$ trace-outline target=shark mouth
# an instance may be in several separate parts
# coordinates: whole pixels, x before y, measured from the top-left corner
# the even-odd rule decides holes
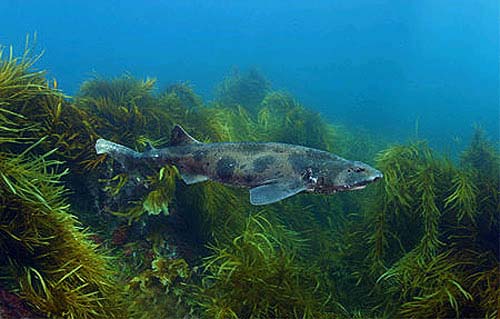
[[[368,182],[364,183],[360,183],[353,185],[342,185],[334,187],[333,189],[335,192],[348,191],[352,191],[357,190],[364,189],[368,183]]]
[[[363,189],[365,188],[367,184],[363,184],[365,185],[360,185],[354,186],[349,188],[348,190],[358,190]]]
[[[367,185],[378,180],[383,176],[376,176],[370,179],[366,180],[350,185],[346,184],[347,185],[341,185],[337,186],[332,189],[336,192],[339,191],[351,191],[364,189]]]

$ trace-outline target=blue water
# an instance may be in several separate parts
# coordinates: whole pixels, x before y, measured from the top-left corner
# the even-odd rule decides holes
[[[137,77],[153,76],[159,79],[159,88],[172,82],[190,81],[207,102],[212,98],[214,86],[234,67],[244,69],[256,66],[269,78],[275,88],[289,91],[301,102],[321,112],[329,119],[397,139],[403,139],[416,136],[429,139],[434,146],[447,150],[464,146],[474,124],[480,124],[494,140],[499,140],[499,0],[425,0],[403,1],[394,0],[330,1],[166,1],[24,1],[2,0],[0,4],[0,43],[21,49],[26,35],[37,31],[39,47],[46,51],[39,67],[49,69],[49,76],[57,78],[60,87],[69,94],[74,94],[82,82],[94,74],[116,76],[126,71]]]

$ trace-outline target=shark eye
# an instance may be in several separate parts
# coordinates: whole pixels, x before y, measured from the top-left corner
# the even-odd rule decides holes
[[[353,172],[353,171],[357,173],[365,171],[365,169],[361,167],[356,167],[352,168],[348,168],[347,171],[349,173]]]

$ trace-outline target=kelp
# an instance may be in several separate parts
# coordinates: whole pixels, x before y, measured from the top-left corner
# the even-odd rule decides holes
[[[55,91],[47,86],[47,81],[44,77],[45,72],[32,70],[35,63],[40,59],[41,55],[33,53],[33,47],[30,43],[30,38],[27,36],[24,50],[22,56],[16,57],[13,52],[13,46],[9,47],[9,52],[5,56],[5,47],[0,47],[0,87],[2,88],[0,98],[0,105],[4,107],[10,105],[46,95],[53,95]]]
[[[271,92],[264,97],[259,110],[257,120],[268,136],[272,137],[274,141],[297,144],[332,151],[329,147],[329,143],[332,139],[332,132],[320,115],[307,109],[287,94],[279,92]]]
[[[313,144],[312,140],[305,140],[303,136],[315,136],[320,142],[315,142],[315,146],[325,149],[331,149],[327,143],[332,135],[341,136],[341,131],[327,125],[316,113],[309,111],[290,97],[281,93],[270,93],[259,107],[264,113],[255,113],[241,105],[225,105],[218,102],[202,108],[197,107],[189,108],[172,102],[171,92],[158,95],[159,100],[173,108],[171,113],[181,117],[183,113],[192,119],[196,119],[200,124],[193,129],[192,136],[203,141],[257,141],[270,140],[305,144]],[[198,241],[210,243],[214,253],[223,247],[245,232],[247,215],[257,213],[255,208],[248,204],[248,195],[246,191],[234,189],[216,183],[208,182],[197,185],[186,186],[177,180],[175,190],[175,212],[184,216],[187,223],[187,229]],[[319,212],[311,207],[305,210],[301,200],[296,199],[280,208],[271,209],[267,215],[273,222],[282,222],[277,218],[283,210],[288,213],[286,225],[309,234],[314,239],[320,238],[316,233],[314,227],[321,227],[321,222],[315,221],[315,217],[328,212],[330,202]],[[287,268],[302,267],[308,258],[305,251],[295,251],[300,257],[289,259]],[[147,224],[149,219],[144,216],[141,201],[136,201],[136,214],[124,214],[133,221],[141,221]],[[127,187],[121,177],[115,181],[125,191]],[[156,185],[147,184],[151,194],[155,194]],[[325,287],[322,294],[325,299],[330,295]],[[312,222],[306,228],[303,223],[306,218]],[[302,118],[300,125],[294,126],[295,119]],[[243,317],[243,309],[232,310]],[[326,229],[322,240],[329,241]],[[293,130],[296,134],[287,137],[289,130]],[[128,196],[137,192],[124,191]],[[120,192],[115,189],[112,193],[119,196]],[[315,197],[318,203],[323,200],[319,197]],[[190,126],[191,120],[182,125]],[[304,280],[313,280],[305,276]],[[334,304],[332,296],[330,302]],[[264,118],[266,111],[268,117]]]
[[[27,36],[25,50],[21,57],[15,57],[11,46],[9,52],[6,56],[4,47],[0,47],[0,118],[1,124],[0,128],[2,147],[9,147],[4,143],[9,143],[11,147],[23,142],[37,140],[33,136],[40,126],[32,122],[20,112],[26,101],[31,101],[57,94],[57,92],[49,87],[44,77],[44,72],[31,70],[41,55],[34,54]]]
[[[138,80],[127,74],[113,79],[95,78],[86,81],[72,101],[57,90],[57,82],[46,81],[44,72],[32,69],[38,57],[29,52],[18,59],[11,54],[1,62],[0,82],[7,88],[0,91],[0,189],[2,193],[0,245],[11,253],[0,266],[6,275],[0,282],[23,297],[42,314],[57,317],[116,317],[145,318],[191,316],[211,318],[317,318],[470,317],[493,318],[498,316],[498,271],[499,149],[488,141],[478,128],[458,164],[436,153],[423,141],[385,147],[386,141],[358,129],[328,122],[287,93],[275,91],[258,71],[230,74],[219,87],[214,101],[205,105],[188,83],[177,83],[157,91],[154,79]],[[95,139],[102,137],[142,151],[150,144],[155,147],[167,146],[172,125],[181,124],[191,135],[203,142],[242,141],[280,141],[327,150],[347,158],[366,161],[384,172],[384,180],[363,190],[329,196],[302,194],[263,208],[249,205],[247,191],[209,182],[185,186],[174,167],[143,168],[130,172],[104,155],[94,154]],[[72,190],[69,199],[75,212],[94,233],[82,232],[76,218],[70,214],[62,181]],[[114,248],[113,268],[89,237],[106,247]],[[118,290],[115,275],[118,267],[125,292]],[[128,305],[120,311],[116,307],[124,302]]]
[[[174,124],[182,124],[196,121],[196,116],[193,110],[200,106],[200,98],[194,94],[187,84],[172,85],[158,95],[154,94],[155,79],[138,80],[128,75],[123,76],[108,80],[97,78],[84,82],[77,96],[76,103],[78,107],[86,111],[97,119],[94,128],[99,135],[133,148],[139,148],[145,146],[141,141],[145,138],[163,143],[167,142],[170,135],[170,131]],[[186,128],[191,127],[187,124]]]
[[[34,69],[35,63],[40,59],[41,55],[34,52],[34,45],[27,36],[25,48],[21,57],[14,56],[12,46],[8,55],[4,55],[5,49],[0,49],[0,105],[2,109],[0,112],[5,124],[2,134],[4,139],[15,134],[24,141],[35,141],[44,138],[44,142],[40,146],[40,152],[46,152],[56,149],[54,155],[67,162],[71,162],[75,171],[79,171],[90,161],[92,145],[96,138],[93,128],[93,122],[87,114],[76,108],[66,100],[66,96],[57,88],[57,81],[49,82],[46,78],[46,71]],[[16,149],[16,144],[12,144],[7,147],[15,151],[21,151]],[[8,130],[13,124],[17,125],[17,131]]]
[[[207,318],[318,318],[326,316],[321,311],[329,301],[328,296],[319,297],[320,283],[318,270],[312,265],[306,266],[296,261],[296,249],[303,247],[303,242],[297,234],[289,230],[283,229],[277,231],[278,227],[271,224],[261,213],[247,217],[243,233],[235,238],[231,243],[224,245],[211,246],[212,255],[206,257],[202,266],[205,273],[200,290],[196,295],[198,305],[202,310]]]
[[[472,137],[470,145],[461,155],[461,165],[469,172],[471,179],[479,191],[476,196],[476,201],[480,206],[478,212],[482,213],[483,217],[479,226],[479,230],[485,230],[488,232],[494,231],[499,224],[499,218],[498,211],[500,211],[500,193],[499,189],[500,181],[500,154],[498,148],[498,144],[495,145],[486,139],[484,131],[480,127],[476,127]]]
[[[396,146],[382,152],[378,159],[379,165],[385,176],[382,193],[371,217],[373,221],[372,232],[368,242],[371,249],[369,259],[373,265],[378,265],[372,271],[373,275],[379,274],[378,283],[384,286],[387,292],[395,298],[392,303],[402,303],[394,308],[403,317],[480,317],[489,318],[498,312],[490,303],[486,308],[482,300],[483,294],[471,278],[480,277],[499,265],[498,250],[484,243],[492,235],[478,227],[491,219],[489,208],[494,196],[498,196],[497,191],[492,192],[490,200],[481,202],[476,199],[491,190],[478,187],[476,175],[467,164],[457,168],[449,160],[437,158],[425,144],[418,143],[408,146]],[[495,156],[482,157],[481,164],[490,167],[497,166]],[[478,140],[473,140],[471,147],[464,154],[469,154],[471,149],[477,148]],[[488,175],[491,180],[486,183],[491,183],[496,177]]]
[[[276,251],[266,250],[260,251],[250,244],[241,249],[235,246],[249,231],[249,220],[259,211],[249,205],[247,192],[209,182],[187,186],[175,178],[169,200],[157,200],[155,211],[172,206],[176,213],[183,215],[195,244],[208,243],[210,249],[202,267],[206,272],[193,278],[195,289],[194,299],[206,317],[249,317],[313,315],[305,305],[293,306],[293,293],[288,293],[290,308],[280,308],[284,300],[276,299],[273,289],[262,300],[250,294],[251,289],[235,290],[239,286],[267,283],[273,288],[272,274],[279,266],[300,269],[306,263],[317,267],[312,277],[301,277],[297,290],[320,280],[322,289],[315,291],[306,290],[301,298],[323,298],[328,303],[315,305],[314,316],[333,315],[341,317],[369,316],[383,317],[420,315],[459,316],[465,313],[488,317],[496,314],[492,300],[483,302],[485,294],[480,288],[486,285],[491,292],[499,288],[492,283],[492,271],[499,255],[484,244],[491,236],[492,227],[498,223],[493,212],[498,205],[494,176],[495,162],[496,151],[477,138],[471,147],[480,151],[466,151],[460,166],[438,156],[423,142],[391,147],[381,152],[375,164],[384,174],[384,182],[353,194],[339,194],[334,197],[299,195],[266,208],[265,218],[272,225],[284,225],[276,230],[265,229],[259,233],[272,242],[275,235],[286,236],[287,231],[298,232],[312,249],[283,250],[279,241],[272,244]],[[179,122],[198,139],[206,142],[227,141],[278,141],[310,146],[331,151],[350,158],[362,159],[371,162],[376,150],[382,148],[365,133],[352,133],[343,126],[328,124],[316,113],[310,111],[288,95],[267,89],[246,101],[243,93],[230,102],[220,98],[204,108],[187,90],[189,98],[176,96],[178,88],[155,95],[134,100],[159,102],[120,102],[136,106],[146,120],[138,130],[130,133],[130,143],[141,150],[144,138],[159,139],[162,128],[153,120],[150,132],[145,124],[151,118],[163,118],[165,128]],[[145,199],[165,199],[158,191],[159,184],[148,183],[148,191],[136,202],[137,214],[130,220],[148,222],[144,215]],[[260,258],[259,267],[268,271],[262,272],[252,269],[244,262],[254,254]],[[108,133],[112,136],[125,136],[121,130]],[[235,301],[250,298],[242,308]],[[469,154],[484,153],[479,161]],[[486,221],[489,225],[485,233],[481,227]],[[465,256],[463,249],[475,252]],[[106,125],[102,125],[101,135],[106,132]],[[484,174],[485,164],[491,172]],[[286,260],[285,266],[276,262]]]
[[[270,83],[257,68],[253,68],[245,72],[241,72],[237,69],[233,69],[231,74],[224,78],[224,80],[216,87],[216,100],[222,104],[230,107],[234,107],[240,105],[252,112],[258,111],[259,106],[265,96],[270,90]]]
[[[100,179],[99,182],[104,185],[102,189],[105,193],[110,195],[106,203],[105,211],[116,216],[127,217],[129,225],[133,222],[139,220],[144,214],[148,215],[169,214],[169,207],[174,197],[178,172],[174,167],[162,167],[157,174],[153,169],[145,171],[151,175],[121,173],[107,179]]]
[[[191,276],[192,271],[186,261],[181,258],[172,258],[156,256],[149,268],[141,272],[129,281],[126,288],[128,295],[129,302],[128,307],[130,316],[134,318],[182,318],[192,314],[192,310],[191,305],[186,304],[186,296],[187,290],[185,286]]]
[[[156,146],[166,144],[168,133],[161,133],[171,128],[174,123],[181,124],[197,139],[206,142],[231,141],[278,141],[311,146],[329,150],[336,148],[329,144],[331,140],[341,140],[344,134],[341,130],[327,124],[318,114],[307,109],[287,94],[270,91],[269,87],[261,92],[267,95],[262,95],[260,103],[253,108],[245,107],[245,96],[240,97],[241,104],[215,102],[206,107],[201,107],[199,99],[186,84],[179,84],[168,87],[166,91],[155,95],[151,82],[138,81],[126,75],[106,82],[100,79],[96,79],[86,82],[78,95],[77,104],[90,113],[97,114],[103,124],[96,129],[100,135],[142,151],[146,140],[153,140]],[[190,215],[188,219],[198,220],[190,224],[197,229],[205,229],[204,234],[210,233],[215,237],[226,233],[225,229],[241,229],[241,221],[251,207],[243,204],[246,193],[211,183],[184,188],[175,196],[180,209]],[[100,177],[116,200],[115,204],[107,205],[118,215],[137,220],[148,210],[143,208],[149,205],[145,198],[156,199],[164,198],[149,181],[155,179],[153,171],[149,171],[146,178],[142,178],[133,172],[127,172],[129,179],[122,175],[109,175]],[[131,116],[136,119],[141,116],[142,120],[131,124],[129,118],[120,118],[126,109],[126,114],[136,112],[141,115]],[[233,221],[240,226],[231,227],[226,221],[226,226],[220,228],[217,220]],[[156,200],[155,207],[167,207],[166,201]],[[107,170],[118,172],[121,168],[116,166]],[[100,99],[109,104],[105,107],[99,104]],[[116,202],[127,204],[117,208]],[[127,201],[120,198],[121,194],[125,194]],[[366,149],[361,152],[367,155]],[[116,125],[123,122],[128,124]]]
[[[148,145],[159,147],[168,142],[171,130],[175,124],[185,125],[186,130],[200,122],[196,110],[201,104],[201,99],[196,96],[188,84],[184,83],[169,86],[165,91],[158,94],[154,92],[155,79],[138,80],[127,74],[110,80],[97,77],[83,83],[75,102],[76,107],[87,114],[96,135],[130,147],[142,152]],[[106,155],[96,156],[93,147],[95,140],[91,139],[92,158],[85,162],[86,167],[94,169],[94,180],[85,184],[92,185],[100,184],[107,194],[99,194],[105,199],[98,208],[105,213],[112,213],[117,216],[127,217],[131,221],[138,221],[143,214],[157,214],[161,212],[167,213],[175,190],[176,170],[168,167],[162,169],[145,167],[139,171],[128,171],[116,163],[105,162]],[[101,192],[94,189],[92,193]]]
[[[58,150],[42,151],[49,143],[50,137],[35,138],[44,132],[43,125],[20,113],[32,107],[31,103],[40,102],[39,107],[46,106],[41,102],[51,100],[60,100],[61,94],[48,86],[41,72],[32,72],[31,68],[37,57],[31,58],[28,48],[22,58],[16,58],[10,53],[8,58],[0,61],[0,101],[1,105],[0,132],[2,142],[0,150],[0,245],[2,256],[0,263],[2,286],[8,287],[22,297],[31,308],[40,315],[52,318],[116,318],[124,315],[119,306],[120,291],[115,284],[113,271],[110,266],[108,258],[88,239],[89,233],[82,230],[75,217],[70,212],[61,180],[69,171],[61,168],[63,163],[53,158]]]
[[[154,79],[147,79],[143,81],[137,80],[126,75],[121,77],[108,81],[99,78],[89,81],[83,83],[77,100],[77,104],[80,108],[97,117],[98,121],[95,124],[95,129],[98,134],[107,138],[117,141],[134,148],[139,146],[137,139],[144,136],[146,130],[155,130],[153,123],[148,123],[148,117],[152,116],[150,107],[154,103],[151,94],[155,81]]]
[[[30,158],[24,153],[15,156],[2,154],[0,164],[2,170],[0,222],[0,244],[3,256],[0,267],[5,275],[1,281],[18,292],[37,312],[52,318],[105,318],[122,316],[117,299],[119,292],[114,284],[114,276],[107,259],[97,250],[97,246],[88,239],[89,234],[81,231],[74,216],[68,213],[68,205],[64,199],[64,188],[60,185],[59,178],[68,172],[56,173],[55,168],[59,162],[48,159],[50,153],[38,157]]]
[[[163,95],[165,97],[174,97],[179,100],[179,104],[185,107],[186,109],[191,110],[200,108],[203,106],[203,102],[202,98],[195,93],[192,87],[189,82],[179,82],[181,83],[170,84],[166,89]],[[171,108],[170,111],[174,111]]]

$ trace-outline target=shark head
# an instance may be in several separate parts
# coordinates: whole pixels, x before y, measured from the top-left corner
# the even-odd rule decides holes
[[[374,168],[362,162],[343,160],[330,163],[326,163],[318,173],[317,177],[311,176],[312,185],[308,188],[313,192],[318,193],[329,194],[342,191],[349,191],[363,189],[367,185],[380,179],[384,176],[382,173]]]

